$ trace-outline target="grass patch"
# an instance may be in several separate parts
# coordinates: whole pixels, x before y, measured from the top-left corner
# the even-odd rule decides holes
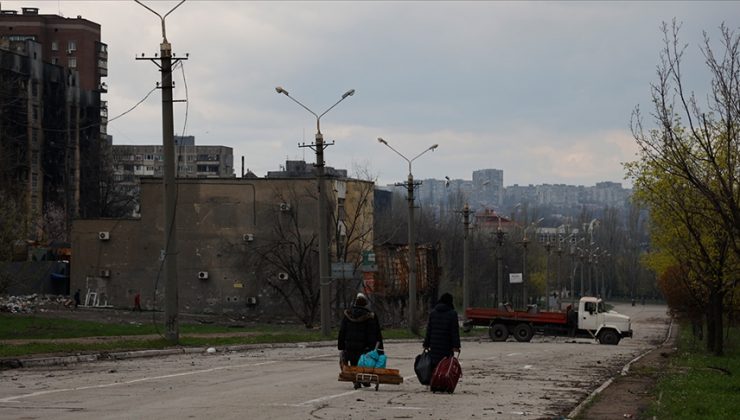
[[[66,354],[154,349],[162,349],[173,347],[163,338],[136,337],[146,335],[163,335],[163,326],[155,325],[151,322],[118,324],[12,314],[0,314],[0,340],[15,339],[31,340],[24,344],[5,344],[0,347],[0,358],[22,357],[43,354]],[[180,345],[196,347],[205,346],[220,346],[269,343],[286,343],[328,341],[335,341],[338,333],[337,329],[333,330],[330,337],[323,337],[319,329],[307,329],[301,325],[291,324],[255,324],[239,328],[210,324],[180,324]],[[420,331],[421,336],[417,337],[404,328],[387,328],[383,330],[383,339],[423,339],[424,329]],[[96,341],[33,341],[40,340],[73,339],[87,337],[119,337],[121,338]],[[467,333],[461,331],[461,337],[485,336],[488,329],[480,328]]]
[[[671,369],[659,381],[654,394],[661,399],[649,409],[648,417],[679,419],[695,419],[700,418],[723,419],[737,418],[737,409],[740,405],[740,328],[733,328],[725,347],[725,357],[716,357],[706,352],[704,342],[695,341],[691,336],[691,327],[680,328],[677,352],[671,360]]]
[[[152,334],[156,332],[154,326],[150,324],[115,324],[73,320],[58,318],[37,317],[32,315],[0,314],[0,339],[47,339],[101,336],[135,335]]]

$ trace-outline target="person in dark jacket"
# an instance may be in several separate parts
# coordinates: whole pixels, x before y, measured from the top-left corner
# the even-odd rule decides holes
[[[425,337],[423,344],[424,349],[429,349],[432,362],[433,368],[445,357],[452,356],[454,352],[460,352],[460,344],[458,316],[453,306],[453,299],[452,295],[444,292],[430,314]]]
[[[380,325],[378,320],[376,314],[369,309],[369,303],[364,294],[358,292],[354,304],[351,308],[344,311],[344,316],[341,322],[338,338],[338,349],[343,352],[342,356],[343,360],[354,366],[356,366],[361,355],[375,348],[377,344],[378,349],[383,349],[382,335],[380,329]]]

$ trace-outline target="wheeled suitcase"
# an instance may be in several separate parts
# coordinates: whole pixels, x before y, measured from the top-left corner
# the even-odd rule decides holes
[[[442,359],[435,368],[430,384],[430,388],[432,392],[440,392],[453,393],[459,380],[462,375],[462,371],[461,366],[457,358],[453,355]]]

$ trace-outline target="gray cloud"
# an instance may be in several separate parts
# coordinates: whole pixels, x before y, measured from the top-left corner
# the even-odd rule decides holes
[[[312,141],[315,125],[311,115],[273,90],[281,84],[300,100],[320,112],[335,102],[349,87],[358,91],[322,120],[322,132],[337,144],[326,151],[327,164],[337,167],[369,166],[383,184],[403,179],[408,169],[400,158],[374,140],[381,135],[402,152],[413,156],[435,142],[441,147],[413,163],[416,178],[470,178],[474,168],[503,168],[506,184],[551,183],[590,184],[604,180],[623,181],[622,162],[633,159],[635,148],[629,134],[629,116],[635,105],[649,106],[649,83],[653,81],[661,40],[660,23],[675,18],[684,22],[683,39],[690,45],[685,76],[699,94],[709,83],[698,48],[702,29],[714,34],[722,21],[737,28],[740,8],[737,2],[252,2],[188,1],[167,18],[167,36],[177,54],[191,53],[184,65],[186,79],[176,72],[176,97],[189,98],[187,130],[201,144],[221,144],[234,147],[237,163],[244,154],[247,166],[261,176],[288,158],[314,158],[307,150],[296,147],[299,141]],[[162,37],[157,18],[134,2],[3,1],[3,8],[39,7],[42,12],[84,17],[101,24],[103,41],[109,44],[109,104],[111,117],[129,108],[153,88],[160,75],[152,63],[133,60],[136,54],[157,52]],[[115,143],[159,143],[161,138],[159,95],[153,94],[145,104],[108,126]],[[146,3],[163,13],[176,4],[175,0]],[[183,128],[185,105],[176,105],[176,128]]]

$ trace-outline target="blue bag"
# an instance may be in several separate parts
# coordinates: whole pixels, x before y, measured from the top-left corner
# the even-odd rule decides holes
[[[377,348],[373,350],[360,356],[358,363],[358,367],[377,368],[386,368],[387,356],[384,354],[380,354]]]

